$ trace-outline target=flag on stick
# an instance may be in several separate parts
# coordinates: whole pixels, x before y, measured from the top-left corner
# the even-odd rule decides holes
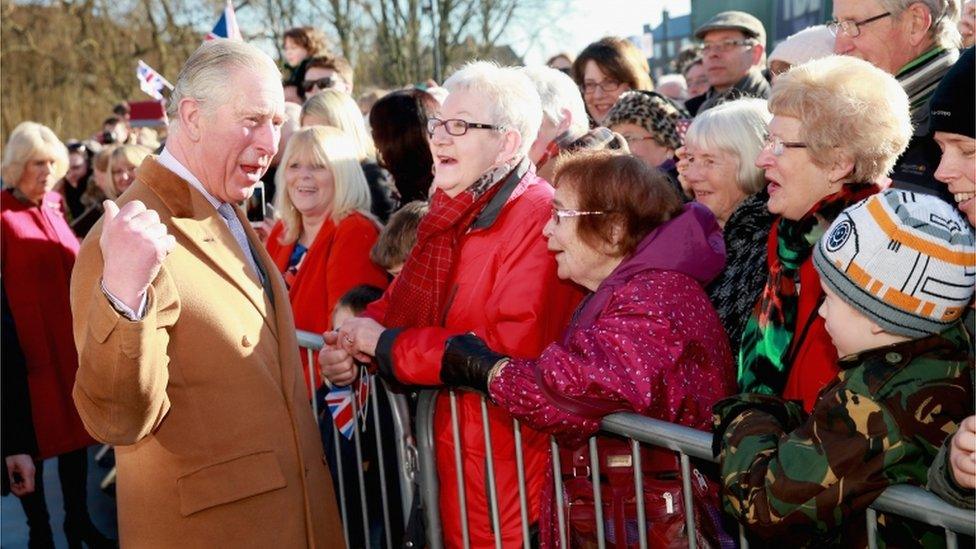
[[[337,430],[348,439],[352,439],[354,429],[356,425],[356,418],[352,404],[353,387],[356,387],[357,398],[356,409],[364,417],[369,392],[370,374],[364,374],[361,379],[348,386],[331,388],[325,398],[328,407]]]
[[[242,40],[242,36],[237,21],[233,5],[230,0],[227,1],[218,21],[211,31],[207,35],[205,40],[210,40],[220,38],[238,40]]]
[[[164,99],[161,92],[164,87],[172,90],[174,86],[143,61],[139,59],[137,67],[137,78],[140,84],[140,89],[158,101]]]

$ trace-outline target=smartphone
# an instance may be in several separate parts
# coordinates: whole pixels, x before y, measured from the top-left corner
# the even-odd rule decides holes
[[[264,223],[265,217],[265,190],[264,183],[259,181],[253,190],[253,193],[244,205],[248,221],[254,224]]]

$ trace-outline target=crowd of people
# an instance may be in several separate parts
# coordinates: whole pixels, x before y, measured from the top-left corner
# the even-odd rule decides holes
[[[28,519],[31,547],[54,547],[41,477],[44,461],[57,456],[70,547],[116,545],[93,526],[86,505],[87,448],[97,441],[115,446],[120,542],[127,546],[333,546],[376,547],[389,535],[396,545],[425,542],[412,520],[362,524],[355,512],[341,522],[336,486],[358,501],[357,478],[364,478],[370,517],[378,517],[380,477],[395,491],[395,463],[380,472],[374,436],[354,448],[351,432],[390,424],[391,401],[367,407],[368,388],[380,379],[395,392],[437,387],[433,426],[443,542],[450,547],[523,546],[637,546],[637,529],[646,528],[654,545],[733,546],[738,522],[756,544],[787,540],[806,546],[865,544],[864,510],[891,484],[923,485],[955,506],[973,508],[976,471],[974,352],[976,267],[975,3],[950,0],[834,0],[832,22],[802,30],[766,52],[766,28],[747,12],[721,12],[694,31],[699,43],[678,55],[673,73],[652,81],[647,61],[630,40],[610,36],[531,68],[470,61],[445,80],[355,98],[355,70],[314,26],[287,30],[280,65],[244,41],[209,40],[188,59],[167,102],[168,127],[132,129],[122,103],[90,139],[62,141],[41,123],[23,122],[9,135],[2,161],[3,428],[4,488],[19,498]],[[603,479],[603,540],[597,540],[588,439],[596,434],[601,469],[632,450],[626,441],[599,432],[602,417],[626,411],[713,433],[717,465],[694,463],[698,532],[685,532],[679,459],[670,449],[642,448],[643,495],[634,492],[631,464]],[[894,515],[881,517],[877,535],[890,546],[937,546],[942,532]],[[323,334],[324,346],[312,360],[297,347],[296,330]],[[262,185],[258,220],[238,208]],[[634,498],[647,500],[647,523],[638,524]],[[555,492],[552,462],[558,462],[563,492]],[[329,411],[355,408],[350,424]],[[339,473],[337,459],[362,461]],[[533,527],[524,541],[522,510]]]

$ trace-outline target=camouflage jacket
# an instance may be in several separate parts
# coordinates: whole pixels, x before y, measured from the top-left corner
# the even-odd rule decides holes
[[[953,434],[962,418],[973,413],[973,367],[968,350],[972,347],[964,330],[957,326],[942,334],[876,349],[841,359],[839,376],[822,390],[810,415],[806,418],[799,404],[768,396],[744,394],[726,399],[715,404],[716,449],[720,458],[724,508],[760,538],[806,546],[833,546],[858,547],[867,545],[863,511],[891,484],[925,485],[928,469],[947,435]],[[941,546],[944,542],[940,530],[879,513],[879,546]]]

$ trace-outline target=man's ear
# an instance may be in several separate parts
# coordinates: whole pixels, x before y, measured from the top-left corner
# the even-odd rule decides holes
[[[752,47],[751,53],[752,57],[752,66],[756,66],[762,64],[765,51],[765,46],[762,44],[757,44]]]
[[[192,142],[200,142],[202,134],[202,124],[205,114],[199,101],[194,98],[184,97],[180,102],[178,109],[178,116],[180,129]]]
[[[901,15],[902,16],[907,34],[908,42],[913,46],[918,46],[929,39],[933,22],[932,14],[923,2],[916,2],[909,5]]]

